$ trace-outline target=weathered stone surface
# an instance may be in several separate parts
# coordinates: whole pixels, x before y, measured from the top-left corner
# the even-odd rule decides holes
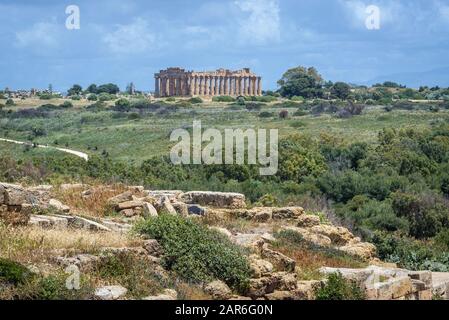
[[[177,213],[175,209],[168,198],[166,197],[162,197],[164,198],[160,198],[156,205],[156,208],[159,214],[161,213],[165,213],[173,215],[177,215]]]
[[[418,292],[418,300],[433,300],[433,294],[431,289],[428,289]]]
[[[290,271],[290,272],[294,271],[296,264],[295,260],[292,259],[279,252],[272,250],[268,247],[268,244],[264,244],[262,249],[261,256],[265,259],[269,261],[274,265],[277,270],[282,271]]]
[[[133,195],[131,191],[127,191],[123,193],[108,199],[107,203],[111,206],[117,207],[116,206],[120,203],[130,201],[132,201],[132,195]]]
[[[256,299],[262,297],[267,294],[273,293],[275,291],[279,284],[279,278],[275,276],[266,276],[268,277],[263,277],[256,279],[250,279],[249,288],[247,294],[250,298]]]
[[[272,219],[273,213],[272,209],[270,208],[259,208],[251,210],[255,212],[252,219],[257,222],[266,222]]]
[[[174,208],[177,213],[178,214],[182,216],[187,216],[189,213],[188,209],[188,205],[184,203],[179,201],[176,201],[172,203],[173,208]]]
[[[122,233],[127,233],[132,229],[132,225],[127,223],[120,223],[106,219],[102,219],[101,222],[101,224],[112,231]]]
[[[234,236],[233,237],[233,241],[237,244],[246,247],[252,247],[257,246],[257,243],[262,240],[261,235],[259,234],[246,234],[238,233]]]
[[[154,217],[158,217],[158,215],[157,211],[154,206],[151,203],[145,202],[143,204],[143,216],[146,218]]]
[[[94,295],[97,299],[104,300],[117,300],[124,297],[127,293],[127,289],[121,286],[116,285],[114,286],[107,286],[101,287],[96,289]]]
[[[352,244],[336,248],[339,250],[351,255],[356,256],[364,260],[370,260],[376,256],[376,248],[373,244],[365,242],[361,242],[361,243]]]
[[[29,224],[32,225],[38,226],[42,228],[49,228],[64,229],[68,227],[68,219],[66,218],[59,217],[48,215],[31,215],[30,218]]]
[[[296,300],[297,297],[296,296],[293,292],[289,291],[273,291],[275,292],[265,295],[265,298],[268,300],[280,301],[291,300]]]
[[[432,272],[430,271],[411,271],[407,273],[411,279],[423,281],[422,282],[425,284],[427,290],[428,289],[432,287]]]
[[[0,183],[0,184],[3,188],[3,194],[4,196],[3,203],[10,206],[19,206],[25,203],[31,203],[32,201],[30,194],[23,188],[21,186],[17,185],[2,183]]]
[[[69,213],[70,211],[70,207],[63,204],[58,200],[54,199],[50,199],[49,203],[48,204],[49,209],[51,209],[59,213]]]
[[[172,300],[177,300],[178,295],[176,291],[171,289],[165,289],[163,293],[155,296],[150,296],[143,299],[144,300],[167,301]]]
[[[270,262],[266,260],[261,259],[257,256],[251,256],[250,259],[250,265],[251,273],[253,278],[260,278],[269,274],[273,272],[274,268],[273,264]]]
[[[100,257],[94,255],[88,254],[80,254],[75,256],[69,257],[56,257],[56,262],[61,265],[65,267],[67,267],[73,265],[77,266],[81,271],[89,271],[94,269],[98,264],[101,260]]]
[[[315,298],[316,291],[321,288],[322,288],[323,284],[321,281],[316,280],[313,280],[309,281],[298,281],[296,290],[294,290],[295,296],[300,300],[314,300]]]
[[[217,280],[207,284],[204,288],[205,292],[209,294],[213,299],[218,300],[227,300],[231,298],[232,296],[232,291],[224,282]]]
[[[275,289],[282,291],[292,291],[296,289],[297,289],[297,274],[293,272],[277,272],[272,274],[272,276],[277,277],[279,282],[277,288]]]
[[[68,226],[77,229],[85,229],[91,231],[111,231],[110,229],[103,225],[97,222],[81,217],[77,216],[59,215],[54,215],[57,217],[64,218],[68,220]]]
[[[215,207],[224,208],[246,208],[245,197],[243,194],[235,193],[231,193],[200,191],[193,191],[185,193],[180,196],[183,201],[189,204],[196,204]]]
[[[154,190],[152,191],[146,191],[147,195],[154,198],[158,199],[163,198],[167,198],[174,201],[184,192],[180,190]]]
[[[119,203],[117,206],[117,210],[122,211],[120,210],[133,209],[140,207],[141,209],[144,205],[144,202],[140,201],[136,201],[130,200],[132,201],[127,201]]]
[[[273,208],[272,214],[272,218],[276,220],[293,219],[294,219],[304,214],[304,209],[301,207],[286,207],[282,208]]]
[[[187,204],[188,214],[193,215],[205,216],[207,213],[207,209],[199,205],[193,204]]]
[[[283,226],[281,229],[283,230],[296,232],[301,235],[304,239],[304,240],[316,245],[326,247],[331,246],[332,242],[330,238],[324,235],[320,234],[316,234],[309,231],[308,229],[290,226]]]
[[[372,287],[375,292],[375,296],[377,300],[386,300],[397,299],[405,296],[413,292],[413,288],[411,280],[409,277],[401,277],[397,278],[393,278],[388,280],[384,282],[375,283]]]
[[[318,226],[313,226],[310,230],[311,232],[319,234],[326,236],[331,239],[332,243],[336,245],[340,245],[343,246],[347,244],[354,238],[353,234],[349,232],[349,230],[343,227],[338,227],[330,225],[316,225]]]
[[[149,239],[151,240],[145,240],[142,247],[146,250],[148,254],[155,257],[159,257],[162,256],[163,252],[163,248],[162,247],[158,242],[158,241],[154,239]]]
[[[138,214],[132,209],[125,209],[119,212],[122,216],[129,217],[127,218],[133,217]]]
[[[304,228],[308,228],[319,225],[320,223],[320,219],[318,216],[314,215],[302,215],[297,218],[297,226],[300,227]]]
[[[1,183],[0,185],[0,205],[4,204],[5,202],[5,188]]]

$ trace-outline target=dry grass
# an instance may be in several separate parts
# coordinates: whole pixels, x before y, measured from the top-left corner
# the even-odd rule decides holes
[[[323,278],[318,270],[322,267],[349,268],[363,268],[368,265],[364,262],[360,261],[347,255],[342,253],[340,254],[334,250],[320,249],[316,248],[312,249],[304,245],[294,245],[281,242],[276,245],[276,250],[295,260],[300,270],[298,274],[299,279],[304,280],[315,280]]]
[[[100,185],[91,187],[92,194],[87,197],[82,197],[83,189],[72,189],[64,191],[62,190],[55,191],[55,197],[63,203],[69,206],[74,214],[79,214],[84,216],[97,217],[103,217],[110,214],[110,209],[107,204],[107,200],[110,198],[126,191],[126,188],[122,185],[116,184],[118,185],[104,186]]]
[[[0,256],[25,264],[46,262],[55,250],[61,249],[65,249],[69,251],[86,253],[98,251],[101,247],[131,247],[140,245],[140,240],[129,235],[110,232],[104,232],[98,233],[83,230],[63,229],[44,229],[37,227],[31,227],[15,228],[0,226]]]

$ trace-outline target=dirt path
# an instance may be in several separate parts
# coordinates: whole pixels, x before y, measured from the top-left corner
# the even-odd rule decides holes
[[[79,151],[64,148],[52,147],[51,146],[35,144],[36,147],[41,148],[56,150],[66,153],[74,155],[85,160],[86,161],[88,161],[89,157],[87,154]],[[28,142],[24,142],[8,139],[0,138],[0,141],[6,142],[23,145],[33,145],[32,143]]]

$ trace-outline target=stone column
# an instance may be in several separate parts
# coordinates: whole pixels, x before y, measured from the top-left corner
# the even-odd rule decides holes
[[[254,95],[252,89],[253,79],[250,75],[249,79],[248,88],[248,94],[249,96],[253,96]]]
[[[221,76],[218,77],[219,83],[219,95],[223,95],[223,85],[224,85],[223,81],[223,77]]]
[[[159,81],[160,81],[158,76],[156,76],[155,79],[155,95],[157,98],[160,94],[159,89],[160,91],[159,86]]]
[[[173,92],[172,90],[173,84],[172,78],[171,77],[167,77],[168,87],[168,91],[167,96],[171,96]]]
[[[229,79],[230,85],[230,95],[233,96],[234,94],[234,77],[231,76]]]
[[[215,89],[214,89],[216,97],[217,96],[219,96],[219,80],[218,76],[214,76],[214,83]]]
[[[235,77],[235,95],[238,96],[239,94],[239,77]]]
[[[244,77],[243,80],[243,95],[246,96],[247,96],[248,92],[247,91],[247,77]]]
[[[261,77],[258,77],[257,80],[257,95],[261,96],[262,94],[262,81]]]
[[[223,79],[224,82],[223,87],[223,93],[224,95],[228,95],[228,77],[224,76]]]
[[[215,95],[215,76],[211,76],[210,91],[210,95],[213,96]]]
[[[188,76],[190,77],[186,80],[188,83],[188,87],[189,95],[192,96],[194,95],[193,77],[192,76]]]
[[[194,95],[198,95],[199,91],[199,80],[197,75],[195,75],[194,78]]]
[[[255,97],[257,95],[256,90],[256,77],[253,77],[252,80],[252,93]]]
[[[200,91],[200,95],[204,96],[205,94],[206,82],[206,78],[205,76],[201,76],[201,84],[200,89],[201,87]]]
[[[212,89],[212,78],[209,74],[207,77],[207,91],[206,95],[209,96],[211,95]]]

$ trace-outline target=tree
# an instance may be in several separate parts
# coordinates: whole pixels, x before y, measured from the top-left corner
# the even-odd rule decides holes
[[[90,84],[86,90],[88,93],[96,94],[97,92],[97,86],[96,84],[92,84],[91,85]]]
[[[316,69],[312,67],[310,68],[300,67],[293,68],[284,73],[281,80],[278,81],[278,85],[281,87],[279,91],[282,96],[285,97],[301,96],[306,98],[310,98],[321,97],[323,93],[322,85],[323,81],[322,77],[318,73]]]
[[[338,98],[344,100],[348,98],[351,92],[351,87],[347,84],[343,82],[337,82],[332,86],[331,91],[331,93]]]
[[[110,83],[106,84],[104,84],[99,86],[97,89],[97,93],[103,93],[116,94],[120,92],[120,90],[118,86],[114,84]]]
[[[72,86],[73,87],[68,90],[68,95],[70,96],[74,96],[79,95],[82,91],[82,87],[80,85],[76,84]]]

